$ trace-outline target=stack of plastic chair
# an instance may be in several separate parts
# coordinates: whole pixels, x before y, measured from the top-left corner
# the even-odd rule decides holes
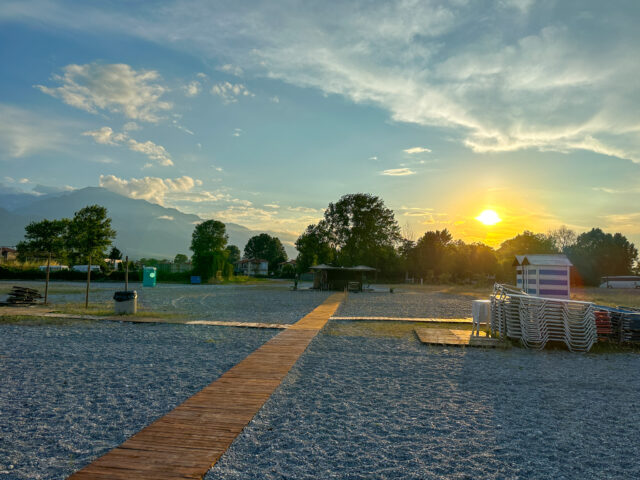
[[[510,338],[520,340],[525,347],[535,349],[542,349],[550,341],[564,342],[571,351],[588,351],[597,340],[596,315],[596,308],[590,303],[559,299],[544,298],[528,295],[514,287],[496,284],[492,298],[492,318],[491,325],[492,331],[496,331]],[[638,336],[640,339],[640,312],[637,312],[638,318]],[[621,319],[626,316],[622,314]]]
[[[534,297],[522,297],[520,300],[519,317],[521,329],[521,334],[520,339],[525,347],[533,349],[543,349],[549,339],[549,335],[544,316],[547,302],[542,299]]]
[[[608,310],[599,309],[594,311],[597,335],[599,340],[608,340],[613,339],[614,332],[610,315]]]
[[[597,342],[597,332],[595,322],[595,308],[593,304],[582,302],[565,301],[563,306],[566,326],[565,330],[568,338],[565,342],[571,351],[580,351],[585,352],[590,350],[593,345]]]

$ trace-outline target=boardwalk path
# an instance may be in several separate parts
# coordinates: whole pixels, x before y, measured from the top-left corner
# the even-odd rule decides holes
[[[201,479],[218,460],[275,390],[314,337],[336,310],[343,298],[343,294],[333,294],[322,304],[289,328],[280,333],[209,385],[176,408],[69,478],[73,480],[96,479]]]

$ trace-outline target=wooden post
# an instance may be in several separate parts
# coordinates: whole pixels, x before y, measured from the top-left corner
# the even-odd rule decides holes
[[[51,256],[51,252],[48,253],[48,258],[46,272],[45,292],[44,299],[44,304],[47,305],[48,301],[48,292],[49,280],[50,268]]]
[[[128,291],[128,275],[129,265],[128,256],[126,256],[125,259],[125,264],[126,262],[125,269],[125,291]]]
[[[89,255],[88,260],[87,284],[86,289],[85,304],[85,308],[88,308],[88,301],[90,284],[91,264],[91,255]]]

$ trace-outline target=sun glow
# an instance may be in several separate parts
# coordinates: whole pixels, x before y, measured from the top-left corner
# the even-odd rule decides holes
[[[491,210],[483,210],[478,216],[474,218],[485,225],[490,226],[494,225],[502,221],[502,220],[495,211]]]

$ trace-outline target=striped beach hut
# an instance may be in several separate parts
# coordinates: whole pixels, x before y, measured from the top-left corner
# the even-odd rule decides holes
[[[561,254],[527,254],[525,255],[517,255],[513,263],[516,268],[516,278],[517,286],[529,294],[544,297],[570,299],[570,271],[572,264],[566,256]]]

